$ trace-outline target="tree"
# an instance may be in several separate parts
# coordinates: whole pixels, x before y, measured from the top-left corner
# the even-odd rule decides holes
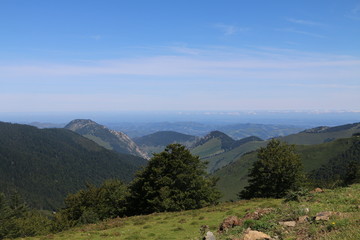
[[[289,145],[273,138],[267,145],[266,147],[262,147],[258,152],[257,158],[249,172],[249,185],[244,190],[239,193],[239,197],[247,199],[252,198],[259,197],[270,198],[268,197],[280,198],[285,196],[288,191],[295,191],[299,189],[303,179],[302,166],[299,155],[295,153],[294,145]]]
[[[99,187],[89,184],[88,184],[86,189],[81,190],[74,194],[69,194],[65,199],[65,203],[66,207],[57,214],[56,219],[56,228],[60,230],[79,224],[86,223],[93,223],[108,218],[114,218],[118,216],[124,216],[126,211],[126,200],[128,196],[128,187],[118,180],[107,180]]]
[[[347,166],[345,175],[343,180],[345,185],[350,185],[356,183],[360,183],[360,163],[359,163],[355,161],[351,161]]]
[[[154,155],[149,161],[148,165],[144,169],[137,173],[136,177],[130,186],[130,199],[129,201],[132,206],[132,214],[143,214],[155,212],[172,211],[177,211],[189,209],[195,209],[211,205],[217,203],[220,197],[220,193],[215,189],[216,179],[209,177],[205,170],[206,163],[201,161],[198,156],[194,156],[183,146],[179,144],[169,144],[163,152]]]

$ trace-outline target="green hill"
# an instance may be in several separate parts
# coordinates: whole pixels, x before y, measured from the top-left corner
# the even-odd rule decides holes
[[[292,144],[304,145],[317,144],[333,141],[340,138],[346,138],[350,137],[354,134],[360,132],[360,123],[355,123],[349,124],[339,126],[331,127],[326,127],[324,126],[306,130],[296,134],[293,134],[280,138],[281,140],[286,142]]]
[[[192,154],[200,156],[200,158],[209,162],[208,167],[208,172],[213,172],[218,169],[234,161],[241,156],[246,153],[250,151],[256,150],[259,146],[263,146],[264,142],[259,138],[253,136],[238,140],[234,140],[225,134],[219,131],[214,131],[199,140],[191,149]]]
[[[107,240],[114,239],[133,240],[137,239],[158,240],[173,240],[202,239],[201,230],[213,232],[217,240],[243,239],[247,228],[267,233],[272,239],[302,239],[353,240],[360,239],[360,230],[359,225],[360,213],[359,209],[360,201],[360,183],[346,188],[340,188],[332,190],[326,190],[321,193],[311,193],[304,199],[299,202],[285,202],[280,199],[257,199],[220,204],[216,206],[190,211],[157,213],[139,216],[112,219],[94,224],[76,227],[64,232],[29,238],[21,238],[25,240],[41,240],[45,239],[60,240],[79,240],[98,239]],[[242,221],[238,226],[230,227],[225,233],[218,232],[220,224],[229,216],[236,216]],[[330,215],[329,220],[316,220],[316,216],[325,213]],[[294,221],[295,227],[287,227],[280,224],[285,221]]]
[[[352,150],[360,144],[360,140],[357,136],[352,138],[340,139],[334,141],[321,144],[311,145],[300,145],[296,146],[296,150],[300,155],[303,164],[304,170],[307,173],[317,170],[330,163],[332,159],[337,159],[350,150]],[[220,178],[217,185],[219,190],[223,193],[223,200],[237,199],[237,193],[243,189],[247,184],[247,177],[248,171],[257,157],[257,152],[254,151],[244,155],[228,165],[215,172],[214,175]],[[351,155],[352,160],[356,158],[360,159],[360,153],[356,152],[357,155]]]
[[[6,123],[0,122],[0,192],[18,191],[31,206],[38,208],[54,209],[59,208],[62,204],[63,199],[68,193],[75,192],[85,186],[85,183],[90,183],[99,184],[109,178],[116,178],[129,182],[133,177],[134,172],[142,166],[146,164],[146,160],[130,155],[117,153],[106,149],[74,132],[64,129],[38,129],[32,126]]]

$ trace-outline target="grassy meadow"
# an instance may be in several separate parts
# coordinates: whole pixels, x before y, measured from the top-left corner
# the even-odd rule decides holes
[[[309,193],[302,197],[300,202],[291,201],[287,202],[281,199],[257,199],[223,203],[216,206],[195,210],[178,212],[156,213],[149,215],[112,219],[95,224],[79,226],[69,230],[55,234],[21,239],[26,240],[69,240],[138,240],[142,239],[155,240],[168,240],[201,239],[200,227],[206,224],[215,235],[217,239],[223,240],[243,237],[244,230],[249,227],[254,230],[259,230],[279,239],[290,240],[300,239],[353,240],[360,239],[360,184],[348,187],[329,190],[319,193]],[[227,216],[237,216],[241,219],[246,213],[250,213],[263,208],[273,208],[272,212],[257,220],[245,220],[243,226],[237,226],[222,234],[217,233],[220,224]],[[279,225],[280,221],[296,220],[305,215],[309,216],[309,220],[302,223],[297,222],[296,227],[286,227]],[[330,211],[334,212],[329,221],[314,221],[315,214],[324,211]]]

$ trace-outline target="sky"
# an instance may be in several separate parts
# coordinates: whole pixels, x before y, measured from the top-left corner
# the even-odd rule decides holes
[[[252,111],[260,110],[329,111],[360,111],[360,0],[304,0],[300,1],[252,0],[205,0],[123,0],[119,1],[105,0],[0,0],[0,113],[20,112],[91,112],[148,111]]]

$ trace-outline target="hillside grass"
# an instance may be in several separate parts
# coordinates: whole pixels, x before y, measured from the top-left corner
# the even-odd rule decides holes
[[[155,240],[172,240],[201,239],[200,229],[202,225],[208,225],[211,231],[216,235],[216,239],[220,240],[231,239],[237,237],[241,237],[247,227],[265,232],[271,236],[286,240],[295,239],[355,240],[360,238],[360,184],[348,187],[325,191],[321,193],[314,193],[310,194],[300,202],[285,202],[281,199],[256,199],[222,204],[197,210],[166,213],[156,213],[149,215],[112,219],[95,224],[80,226],[61,233],[22,239],[27,240],[63,240],[67,239],[78,240],[108,240],[112,239],[125,240],[138,240],[142,239]],[[216,233],[220,224],[227,216],[237,216],[241,219],[246,213],[250,213],[263,208],[273,208],[272,212],[257,220],[245,221],[245,226],[237,226],[222,234]],[[284,227],[279,225],[279,221],[295,220],[306,213],[311,220],[303,223],[299,223],[294,227]],[[338,213],[331,217],[329,221],[314,221],[313,217],[318,213],[323,211],[330,211]],[[310,209],[307,214],[304,209]]]
[[[257,158],[257,152],[254,151],[237,158],[235,161],[214,172],[213,175],[220,178],[217,184],[217,188],[223,193],[222,201],[237,200],[237,193],[244,189],[247,184],[248,178],[247,179],[248,172]],[[300,156],[303,166],[304,173],[308,173],[319,168],[324,164],[328,164],[329,160],[341,154],[351,147],[357,141],[357,137],[351,137],[353,138],[340,139],[327,143],[312,145],[296,145],[296,151]],[[258,142],[262,144],[266,142]],[[231,151],[227,154],[231,154]]]

